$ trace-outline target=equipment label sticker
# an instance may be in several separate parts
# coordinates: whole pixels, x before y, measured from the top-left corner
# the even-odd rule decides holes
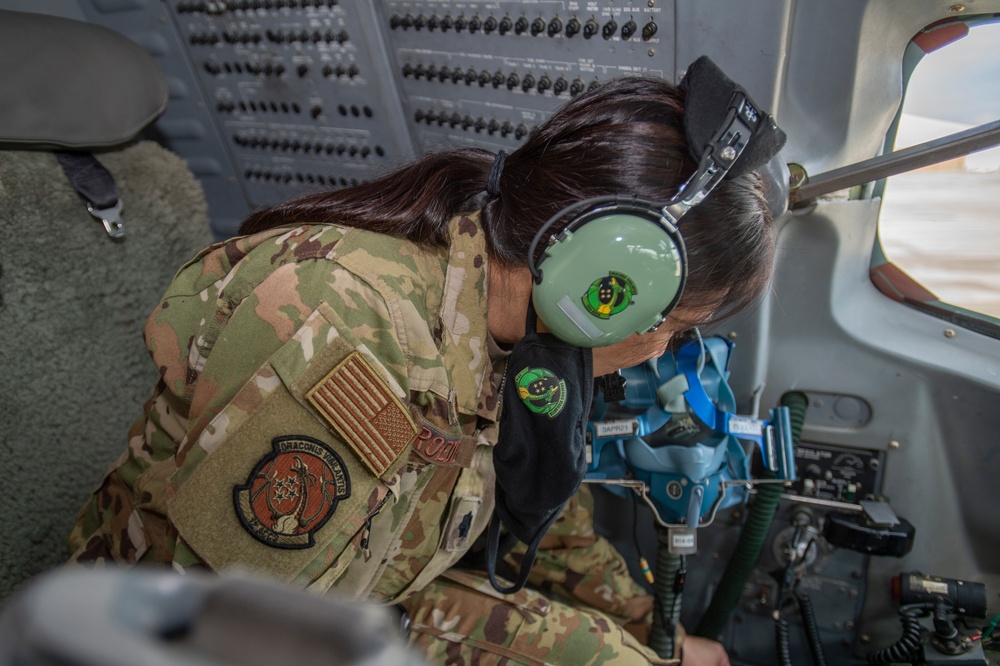
[[[728,423],[729,427],[729,432],[734,435],[762,436],[763,432],[763,426],[760,420],[747,417],[731,416]]]
[[[674,548],[691,548],[695,546],[695,535],[692,533],[681,533],[677,534],[671,534],[671,542]]]
[[[911,584],[917,583],[913,587],[921,587],[926,593],[948,596],[949,592],[947,583],[926,579],[918,579],[915,577],[911,577]]]
[[[629,436],[636,435],[638,428],[638,424],[635,420],[630,419],[626,420],[620,420],[600,422],[594,423],[594,427],[595,435],[599,438]]]

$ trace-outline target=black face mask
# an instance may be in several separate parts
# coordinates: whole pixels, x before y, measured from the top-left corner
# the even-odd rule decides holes
[[[586,471],[585,446],[586,425],[593,396],[593,370],[592,351],[569,344],[549,334],[536,332],[536,318],[534,308],[529,306],[526,324],[527,334],[515,345],[507,363],[498,443],[494,449],[493,458],[496,475],[496,507],[488,532],[486,562],[491,584],[501,593],[512,593],[523,587],[534,561],[537,546],[570,497],[577,491]],[[499,586],[495,578],[495,567],[499,549],[500,521],[514,537],[529,545],[517,581],[511,589]]]

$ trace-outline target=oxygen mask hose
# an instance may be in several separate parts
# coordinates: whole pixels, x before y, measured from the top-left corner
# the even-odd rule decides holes
[[[747,512],[747,519],[734,551],[714,593],[711,601],[694,634],[718,641],[721,634],[739,600],[745,585],[758,561],[779,503],[782,489],[781,484],[769,483],[758,485],[756,495]],[[781,405],[789,408],[793,443],[797,447],[801,434],[808,402],[806,395],[800,392],[789,392],[782,396]],[[773,474],[765,471],[765,478],[773,478]]]
[[[654,588],[654,602],[653,619],[649,639],[649,646],[661,657],[667,659],[675,657],[677,627],[679,623],[681,608],[681,600],[686,572],[683,555],[671,553],[669,549],[669,531],[663,528],[658,529],[659,543],[657,552]]]

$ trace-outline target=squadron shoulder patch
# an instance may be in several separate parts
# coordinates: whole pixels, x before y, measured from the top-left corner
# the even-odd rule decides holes
[[[554,418],[562,411],[567,399],[567,388],[565,380],[558,377],[551,371],[543,367],[536,368],[524,367],[515,377],[518,395],[531,412]]]
[[[359,457],[376,476],[381,476],[410,444],[419,431],[405,407],[378,373],[360,353],[355,351],[350,354],[306,394],[306,398],[322,417],[355,451]]]
[[[350,496],[350,476],[341,458],[324,443],[305,436],[276,437],[272,442],[272,451],[258,462],[244,485],[234,487],[233,495],[236,512],[244,528],[255,538],[268,546],[287,549],[303,549],[314,545],[314,533],[321,528],[334,513],[339,501]]]

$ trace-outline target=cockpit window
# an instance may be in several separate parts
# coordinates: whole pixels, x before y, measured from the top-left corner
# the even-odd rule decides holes
[[[892,177],[881,183],[883,196],[879,226],[880,245],[873,260],[872,278],[885,294],[937,315],[968,315],[972,323],[985,320],[992,327],[1000,317],[1000,146]],[[908,76],[901,111],[887,140],[887,149],[898,150],[1000,120],[1000,22],[966,23],[932,27],[922,32],[910,46],[903,66]]]

